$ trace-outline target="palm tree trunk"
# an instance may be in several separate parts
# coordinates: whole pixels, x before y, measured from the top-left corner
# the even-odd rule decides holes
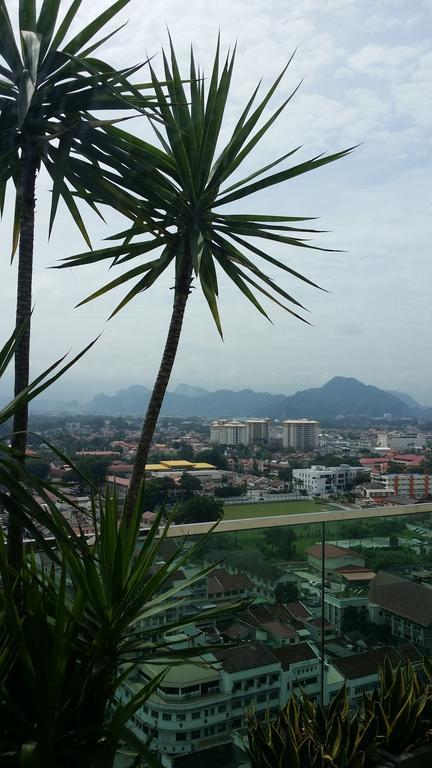
[[[33,249],[34,235],[35,205],[35,186],[37,167],[37,161],[29,147],[24,147],[22,155],[21,197],[21,209],[16,314],[16,329],[20,328],[25,324],[25,328],[15,352],[14,362],[15,368],[14,395],[19,395],[29,384],[30,328],[30,322],[32,295]],[[20,521],[10,513],[8,521],[8,533],[7,544],[8,562],[17,571],[21,568],[23,551],[23,530]],[[19,453],[18,461],[24,464],[27,441],[28,419],[28,406],[24,405],[15,414],[13,422],[13,433],[11,447]]]
[[[176,278],[176,282],[173,307],[169,329],[163,354],[157,378],[150,399],[142,429],[132,474],[124,505],[124,513],[129,521],[131,519],[138,495],[141,482],[144,477],[146,465],[151,443],[163,401],[170,378],[178,347],[186,305],[189,296],[192,277],[192,264],[189,259],[184,258]]]

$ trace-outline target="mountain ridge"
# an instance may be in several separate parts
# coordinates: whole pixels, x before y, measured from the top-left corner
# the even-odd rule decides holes
[[[211,392],[200,387],[184,384],[179,385],[174,391],[167,392],[161,414],[165,416],[216,418],[227,418],[268,417],[276,419],[289,418],[314,418],[321,419],[348,416],[380,417],[387,413],[397,417],[414,415],[413,410],[401,399],[394,394],[371,385],[367,385],[352,377],[336,376],[322,386],[299,391],[292,395],[272,394],[265,392],[256,392],[248,387],[239,391],[222,389]],[[127,388],[118,390],[114,395],[98,394],[80,411],[95,414],[108,415],[141,415],[145,412],[151,392],[145,385],[133,385]]]

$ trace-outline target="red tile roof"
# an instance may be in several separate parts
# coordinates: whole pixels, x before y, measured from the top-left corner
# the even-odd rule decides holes
[[[296,631],[292,628],[284,625],[278,621],[265,622],[267,623],[262,624],[262,629],[277,637],[286,638],[291,638],[296,636]]]
[[[325,558],[334,558],[343,557],[347,555],[352,556],[358,558],[362,558],[362,555],[349,549],[344,548],[340,547],[330,544],[325,544],[324,552]],[[314,558],[321,559],[322,552],[322,548],[321,544],[316,544],[306,550],[306,553]]]
[[[301,643],[287,646],[283,646],[279,648],[272,649],[272,653],[280,663],[283,670],[285,671],[289,670],[290,666],[293,664],[310,660],[318,660],[317,654],[308,643]]]

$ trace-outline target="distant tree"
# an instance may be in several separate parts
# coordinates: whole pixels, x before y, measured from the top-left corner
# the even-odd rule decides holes
[[[295,601],[299,599],[299,592],[297,584],[294,582],[278,583],[274,589],[275,601],[278,603],[284,603],[291,602]]]
[[[92,484],[98,488],[100,488],[104,482],[107,475],[108,469],[112,461],[113,456],[75,456],[72,461],[78,471],[73,470],[67,477],[77,483],[82,493]]]
[[[216,488],[214,494],[216,497],[221,498],[238,497],[246,493],[247,489],[245,484],[239,485],[226,484]]]
[[[50,468],[50,463],[45,460],[37,458],[37,459],[30,458],[28,461],[28,470],[34,475],[40,479],[45,480],[49,476]]]
[[[265,539],[271,547],[271,555],[277,553],[279,557],[283,557],[289,559],[295,552],[295,543],[297,536],[293,528],[291,526],[286,528],[273,528],[269,529],[264,532]]]
[[[223,517],[223,502],[207,496],[195,496],[182,504],[177,511],[175,515],[175,522],[182,524],[198,522],[211,522],[219,520]]]
[[[390,535],[389,540],[389,547],[392,548],[398,548],[399,546],[399,541],[398,537],[394,535]]]
[[[165,503],[171,504],[176,499],[176,486],[172,478],[168,477],[146,479],[144,494],[144,505],[146,510],[151,511]]]
[[[194,475],[184,472],[180,480],[179,484],[179,488],[186,492],[186,495],[188,498],[193,495],[195,491],[199,491],[202,489],[202,485],[200,479]]]
[[[278,472],[278,478],[283,481],[286,482],[290,483],[292,480],[292,470],[291,466],[286,468],[280,469]]]
[[[194,459],[195,462],[203,462],[215,465],[218,469],[227,470],[228,468],[228,464],[226,456],[217,448],[213,448],[211,449],[207,449],[197,453]]]

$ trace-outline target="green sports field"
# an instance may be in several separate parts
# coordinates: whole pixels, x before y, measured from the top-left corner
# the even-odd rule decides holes
[[[231,505],[224,506],[224,519],[239,519],[261,517],[285,515],[313,512],[318,512],[322,510],[332,510],[336,508],[328,504],[316,504],[314,501],[306,500],[305,501],[263,502],[247,504]]]

